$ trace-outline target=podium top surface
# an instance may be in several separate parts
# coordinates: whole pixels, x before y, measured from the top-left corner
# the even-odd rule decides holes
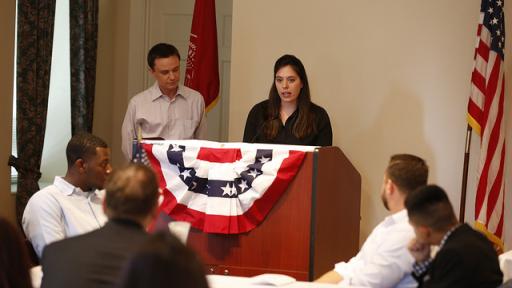
[[[321,147],[319,146],[291,145],[259,143],[228,142],[219,142],[203,140],[142,140],[142,143],[145,143],[159,145],[164,145],[175,144],[180,145],[197,147],[218,148],[232,148],[256,147],[259,149],[281,149],[301,151],[308,152],[312,152],[316,149]]]

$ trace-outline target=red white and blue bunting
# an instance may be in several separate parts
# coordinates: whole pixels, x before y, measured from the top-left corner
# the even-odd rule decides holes
[[[176,141],[167,140],[163,141],[142,141],[143,153],[157,174],[162,195],[160,209],[174,219],[190,222],[192,226],[205,232],[214,233],[235,234],[249,231],[262,222],[273,206],[284,192],[302,164],[306,151],[313,151],[315,147],[305,146],[298,146],[215,142],[194,140],[186,140]]]

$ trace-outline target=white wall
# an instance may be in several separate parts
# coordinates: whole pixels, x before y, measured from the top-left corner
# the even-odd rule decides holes
[[[41,163],[41,170],[42,176],[39,182],[41,187],[51,184],[56,176],[61,176],[65,175],[67,168],[67,162],[65,152],[67,144],[71,137],[71,127],[70,72],[69,15],[69,1],[57,0],[56,5],[53,49],[52,50],[52,65],[48,104],[47,119],[44,144]]]
[[[308,1],[286,0],[262,0],[258,1],[233,1],[231,89],[229,141],[241,141],[246,116],[252,105],[266,98],[272,79],[273,62],[284,53],[294,54],[303,60],[311,83],[313,101],[327,109],[331,119],[334,135],[334,145],[339,146],[350,158],[362,175],[362,213],[361,240],[365,239],[373,227],[387,215],[379,196],[382,174],[390,155],[404,152],[417,154],[428,161],[431,171],[429,181],[440,185],[446,189],[457,212],[459,207],[464,145],[466,127],[465,116],[468,99],[480,0],[426,1],[394,0],[370,1],[328,0]],[[473,206],[468,202],[468,213],[472,214]],[[508,221],[508,236],[512,222]]]

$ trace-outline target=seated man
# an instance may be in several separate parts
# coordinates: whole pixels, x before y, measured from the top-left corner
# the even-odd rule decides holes
[[[38,256],[41,257],[43,249],[49,243],[68,237],[84,233],[99,228],[107,221],[102,209],[102,193],[96,189],[103,189],[104,182],[107,176],[111,171],[109,148],[103,140],[91,134],[76,134],[69,142],[66,149],[68,168],[65,177],[56,177],[53,184],[37,192],[29,199],[22,218],[22,225],[26,236],[33,246]]]
[[[159,193],[157,180],[153,171],[146,166],[138,164],[131,164],[123,168],[115,171],[107,181],[104,209],[109,220],[104,227],[79,236],[69,238],[48,245],[44,251],[41,263],[43,271],[42,287],[115,287],[120,278],[122,268],[126,263],[133,252],[149,237],[144,228],[148,226],[157,214]]]
[[[349,261],[336,264],[334,269],[320,277],[316,282],[335,283],[340,283],[357,286],[370,287],[416,287],[416,283],[411,275],[413,260],[407,249],[407,245],[414,236],[413,229],[408,222],[407,213],[403,206],[407,194],[419,187],[426,185],[428,176],[428,168],[424,160],[416,156],[407,154],[399,154],[391,157],[390,161],[384,175],[384,180],[381,192],[383,204],[392,214],[384,219],[372,232],[367,239],[358,254]]]
[[[467,287],[490,288],[498,287],[502,282],[502,273],[500,269],[497,254],[492,245],[484,235],[474,230],[466,224],[460,224],[457,220],[449,200],[444,190],[436,185],[429,185],[412,192],[407,198],[405,202],[410,222],[414,229],[416,236],[409,245],[409,249],[416,261],[413,275],[418,282],[420,287]],[[430,245],[438,245],[439,249],[435,257],[431,260]]]

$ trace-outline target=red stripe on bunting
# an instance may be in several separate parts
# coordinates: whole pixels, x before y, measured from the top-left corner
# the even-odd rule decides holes
[[[197,156],[197,159],[216,163],[232,163],[242,159],[241,150],[237,148],[217,148],[201,147]]]

